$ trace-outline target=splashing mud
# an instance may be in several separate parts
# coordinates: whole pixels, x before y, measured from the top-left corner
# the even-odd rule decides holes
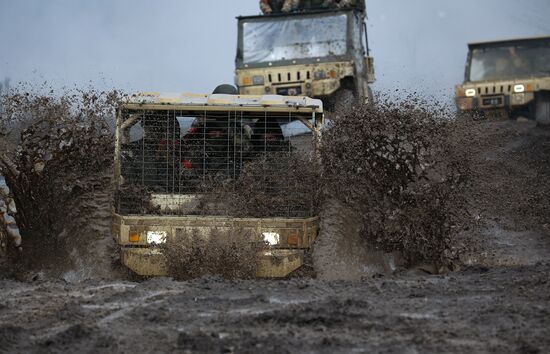
[[[391,259],[373,259],[387,257],[387,251],[398,250],[410,262],[421,258],[442,263],[457,260],[470,266],[439,277],[398,273],[360,282],[318,280],[297,278],[286,281],[240,280],[209,277],[181,282],[163,278],[136,283],[98,280],[73,284],[45,279],[34,282],[0,281],[0,343],[10,352],[114,351],[129,352],[169,351],[202,352],[482,352],[546,353],[550,347],[549,275],[550,235],[550,183],[550,130],[540,130],[534,123],[509,121],[456,121],[446,118],[448,114],[427,107],[424,112],[413,107],[370,107],[343,114],[326,136],[323,151],[326,163],[320,179],[325,185],[327,201],[322,209],[323,231],[315,250],[321,279],[356,279],[367,274],[392,273]],[[200,275],[229,271],[230,279],[236,272],[224,268],[235,259],[229,252],[218,258],[201,257],[207,244],[201,242],[190,259],[190,248],[183,248],[181,262],[172,265],[182,280],[191,277],[185,266]],[[97,188],[80,190],[68,199],[69,205],[80,206],[85,195],[96,199],[96,193],[106,193],[101,210],[109,210],[110,191],[99,184]],[[95,172],[89,169],[87,174],[108,185],[100,176],[111,176],[108,166]],[[17,139],[6,155],[18,164]],[[364,266],[386,261],[390,271],[380,267],[365,271]],[[98,221],[83,217],[83,233]],[[91,201],[87,213],[93,216],[98,211],[97,201]],[[104,261],[107,253],[91,253],[89,257]],[[47,210],[47,200],[39,199],[38,210]],[[70,219],[66,229],[75,230],[77,222]],[[211,247],[226,252],[230,243]],[[71,262],[62,269],[80,269]],[[398,132],[407,139],[395,143]],[[60,183],[41,182],[59,189]],[[238,277],[247,277],[251,272],[238,273]],[[442,207],[447,214],[441,214],[435,207]],[[244,260],[249,252],[239,250]],[[65,196],[64,188],[55,191]],[[81,252],[74,259],[84,259]],[[380,237],[372,237],[380,229]]]
[[[41,271],[72,280],[94,276],[105,277],[110,275],[109,239],[112,190],[111,172],[113,151],[112,125],[115,108],[120,96],[117,92],[103,93],[92,91],[85,92],[81,91],[56,95],[53,91],[45,94],[16,90],[9,96],[3,98],[3,109],[0,119],[0,125],[5,137],[0,158],[0,167],[18,208],[15,218],[23,236],[22,262],[26,270]]]
[[[444,109],[411,96],[404,104],[383,100],[375,106],[364,106],[338,113],[323,139],[320,166],[309,150],[302,156],[278,157],[277,165],[288,167],[265,174],[274,164],[267,160],[249,164],[238,180],[226,185],[213,180],[212,193],[201,201],[204,215],[212,207],[219,209],[221,199],[226,215],[238,217],[277,217],[286,206],[292,205],[322,216],[321,235],[315,247],[314,263],[319,277],[326,279],[353,279],[380,274],[390,274],[403,267],[419,265],[431,272],[452,269],[457,265],[484,262],[499,264],[498,247],[490,240],[497,234],[506,234],[510,230],[531,239],[533,244],[542,244],[547,227],[548,190],[537,182],[549,173],[542,161],[546,159],[547,135],[528,125],[510,127],[497,123],[457,120]],[[3,137],[0,167],[19,210],[16,218],[23,237],[23,262],[25,270],[39,271],[71,281],[97,277],[113,277],[112,262],[117,257],[110,233],[113,192],[112,170],[113,140],[112,130],[114,111],[121,95],[117,93],[80,92],[62,95],[17,92],[5,99],[0,124]],[[220,261],[214,270],[202,265],[205,259],[222,259],[217,252],[196,258],[197,266],[173,265],[179,269],[194,269],[198,277],[212,271],[219,275]],[[207,245],[179,251],[202,254],[218,246]],[[268,193],[283,185],[288,192],[282,196]],[[178,278],[189,279],[193,274],[174,271]],[[530,200],[536,200],[540,208],[534,212]],[[286,216],[296,216],[293,210],[284,210]],[[535,234],[531,232],[535,224],[542,225]],[[526,185],[518,180],[518,176],[530,182]],[[257,179],[258,175],[268,175],[267,179]],[[506,189],[506,194],[499,193],[498,188]],[[251,269],[241,272],[244,278]],[[248,249],[241,252],[248,258]]]
[[[255,240],[251,232],[232,228],[225,230],[212,230],[207,234],[201,234],[197,231],[178,235],[179,242],[163,249],[163,253],[167,256],[169,274],[177,280],[186,280],[208,276],[220,276],[227,279],[251,279],[256,276],[258,253],[266,248],[261,240]]]
[[[451,120],[448,111],[410,96],[406,103],[398,104],[385,100],[374,106],[364,105],[339,114],[323,139],[322,154],[325,190],[331,194],[326,197],[333,201],[326,205],[321,237],[316,259],[321,272],[332,278],[339,273],[347,279],[351,273],[367,275],[381,271],[394,270],[400,265],[408,266],[426,263],[436,272],[442,267],[448,267],[459,258],[453,228],[458,220],[458,215],[464,204],[462,197],[469,170],[467,160],[457,149],[456,134],[458,123]],[[341,271],[336,271],[335,264],[340,264]],[[353,254],[346,254],[347,250],[353,250]]]

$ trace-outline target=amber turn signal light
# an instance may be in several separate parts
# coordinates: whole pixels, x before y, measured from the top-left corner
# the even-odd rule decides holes
[[[288,244],[291,246],[298,246],[299,242],[299,236],[295,234],[293,234],[288,236]]]

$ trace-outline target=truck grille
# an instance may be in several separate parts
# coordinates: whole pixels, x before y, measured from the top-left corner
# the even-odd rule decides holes
[[[502,96],[496,96],[494,97],[487,97],[482,99],[482,106],[487,107],[500,107],[504,105],[504,97]]]
[[[512,93],[513,88],[514,87],[510,84],[506,85],[492,85],[478,86],[477,91],[479,96],[480,95],[487,95],[504,94],[508,94]]]
[[[271,84],[276,84],[296,82],[302,82],[306,80],[311,80],[311,71],[298,71],[296,72],[288,72],[284,73],[268,74],[268,82]]]

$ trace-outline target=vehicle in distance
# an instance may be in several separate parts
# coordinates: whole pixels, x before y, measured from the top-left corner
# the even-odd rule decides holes
[[[517,39],[469,44],[469,51],[466,67],[464,83],[456,87],[456,103],[460,112],[477,112],[485,116],[495,116],[516,118],[521,116],[536,120],[541,124],[550,125],[550,37]]]

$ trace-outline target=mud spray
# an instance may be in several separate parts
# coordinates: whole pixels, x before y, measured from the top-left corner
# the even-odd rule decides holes
[[[476,220],[468,211],[466,190],[472,177],[471,141],[481,141],[475,121],[455,121],[453,114],[436,105],[411,96],[403,104],[380,98],[375,106],[359,106],[336,113],[323,139],[320,163],[316,163],[314,154],[285,156],[285,169],[269,173],[270,181],[255,179],[256,173],[270,168],[269,160],[251,164],[233,184],[218,186],[213,200],[225,200],[226,216],[270,217],[280,206],[301,204],[299,209],[322,215],[322,231],[313,255],[317,276],[326,279],[355,279],[415,266],[433,272],[451,270],[458,265],[469,241],[460,235]],[[19,211],[16,217],[24,241],[20,262],[25,270],[40,271],[69,280],[114,276],[112,262],[118,257],[110,236],[110,219],[113,195],[112,169],[114,112],[121,97],[119,93],[78,92],[61,95],[28,93],[20,90],[5,99],[0,121],[4,137],[0,165]],[[275,197],[265,188],[276,189],[279,184],[296,191]],[[242,263],[249,263],[251,251],[238,253]],[[247,267],[243,272],[231,271],[229,275],[239,277],[252,273]],[[208,213],[214,202],[203,199],[203,212]],[[206,248],[195,247],[185,251],[203,255]],[[198,276],[206,274],[201,262],[197,262]],[[193,274],[184,273],[181,278],[192,278]],[[201,259],[213,259],[205,254]]]
[[[470,172],[467,154],[463,153],[460,138],[470,129],[469,125],[455,121],[449,111],[433,103],[410,96],[401,104],[379,96],[377,105],[362,105],[350,110],[337,113],[332,126],[323,137],[322,152],[324,189],[327,193],[319,242],[315,250],[315,261],[320,277],[327,279],[353,279],[391,273],[401,268],[418,267],[433,274],[455,268],[463,247],[456,236],[468,218],[463,212],[465,203],[463,191],[467,185]]]
[[[323,185],[323,234],[315,248],[319,277],[355,279],[393,269],[387,253],[394,253],[394,260],[451,267],[456,263],[478,265],[444,276],[391,276],[359,282],[340,281],[329,282],[300,278],[287,281],[225,280],[215,277],[179,282],[164,278],[140,282],[114,281],[90,281],[72,285],[56,279],[36,282],[0,281],[0,351],[13,352],[207,352],[250,353],[308,352],[547,353],[550,346],[550,289],[548,256],[550,249],[550,130],[540,130],[533,122],[497,121],[455,121],[453,116],[430,105],[405,106],[379,103],[379,107],[364,107],[333,117],[334,127],[325,134],[323,153],[325,163],[318,172]],[[101,156],[90,155],[88,161],[98,168],[82,171],[73,164],[63,171],[86,182],[77,183],[51,171],[52,180],[40,177],[51,161],[64,161],[65,147],[37,169],[27,169],[23,156],[37,156],[22,143],[26,140],[12,127],[14,142],[4,153],[17,168],[11,183],[13,196],[29,203],[17,209],[34,208],[24,215],[52,215],[51,224],[38,220],[22,226],[23,255],[41,255],[34,247],[42,247],[46,234],[64,245],[68,234],[85,246],[90,234],[110,239],[109,231],[92,233],[90,229],[98,223],[89,216],[109,210],[107,181],[102,177],[111,175]],[[218,251],[203,256],[205,242],[199,242],[196,249],[182,249],[191,263],[173,264],[180,279],[220,272],[227,277],[249,277],[254,267],[232,269],[231,243],[210,246]],[[95,247],[76,247],[77,257],[100,264],[109,258],[108,247],[99,250]],[[51,259],[59,261],[62,275],[79,268],[68,247],[67,253],[53,247]],[[87,202],[93,202],[86,214],[82,212],[69,219],[63,212]],[[263,200],[247,206],[250,197],[234,203],[260,215],[270,212],[255,208]],[[24,260],[32,271],[56,261]],[[483,241],[479,249],[468,252],[466,237]],[[45,111],[20,109],[27,118],[42,117]],[[94,130],[108,147],[112,138],[109,131]],[[61,196],[48,201],[40,194],[48,187]],[[50,210],[50,206],[63,195],[68,207]],[[16,194],[27,191],[40,198],[30,202]],[[82,125],[64,124],[60,125],[78,133]],[[91,198],[107,193],[105,200],[100,203]],[[256,251],[239,249],[243,257]],[[97,151],[83,144],[84,151]],[[45,141],[61,142],[46,136]],[[196,271],[181,273],[188,267]],[[43,186],[28,182],[38,180]],[[60,150],[52,143],[52,151]]]
[[[108,277],[112,275],[111,254],[114,250],[110,240],[110,220],[112,197],[113,123],[115,106],[120,98],[117,92],[105,93],[81,91],[57,95],[52,92],[40,94],[16,90],[13,95],[3,98],[0,125],[3,133],[2,150],[0,156],[0,172],[4,177],[19,212],[14,216],[23,238],[21,254],[16,261],[22,274],[45,275],[64,278],[70,282],[93,277]]]

